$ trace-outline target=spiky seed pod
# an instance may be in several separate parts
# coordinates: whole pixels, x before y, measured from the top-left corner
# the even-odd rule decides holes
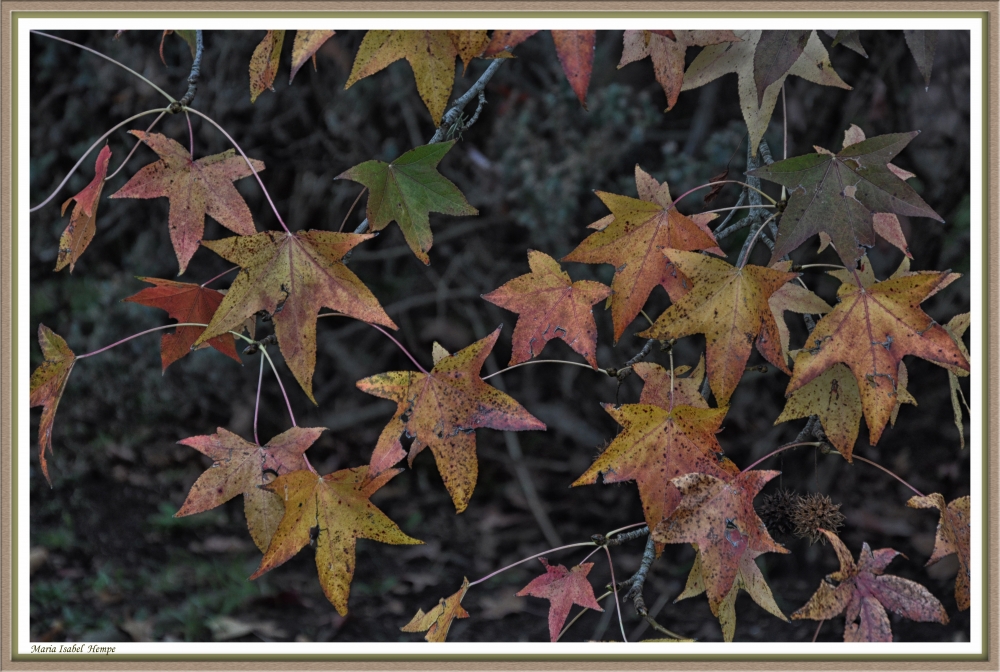
[[[845,517],[840,511],[840,504],[834,504],[829,497],[820,493],[814,493],[799,498],[789,517],[794,526],[794,535],[800,538],[808,538],[811,544],[821,541],[824,545],[826,541],[825,536],[817,530],[821,528],[836,533],[843,524]]]
[[[762,499],[758,512],[768,530],[772,534],[788,535],[794,531],[795,525],[791,517],[798,504],[800,497],[796,492],[780,489],[773,493],[765,495]]]

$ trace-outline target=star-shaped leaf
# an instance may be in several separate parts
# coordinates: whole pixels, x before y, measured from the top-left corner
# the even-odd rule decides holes
[[[638,362],[632,365],[632,371],[644,381],[639,403],[655,405],[667,410],[677,406],[690,406],[703,409],[709,409],[708,403],[700,392],[705,374],[705,360],[703,354],[695,368],[685,365],[674,368],[673,374],[659,365],[651,362]]]
[[[272,316],[279,347],[296,379],[313,403],[312,380],[316,358],[316,321],[319,308],[328,307],[360,320],[396,328],[368,288],[341,261],[345,253],[373,235],[348,234],[311,230],[289,233],[268,231],[254,235],[203,242],[205,246],[242,268],[206,329],[193,345],[197,346],[230,330],[238,330],[247,318],[262,310]]]
[[[828,234],[846,267],[853,268],[864,253],[863,248],[875,245],[874,212],[925,217],[943,221],[941,217],[887,165],[919,132],[882,135],[847,146],[836,155],[826,151],[775,162],[747,173],[788,187],[789,199],[780,220],[771,263],[792,251],[812,236],[822,232]]]
[[[458,591],[447,598],[442,598],[437,606],[425,613],[420,608],[409,623],[400,629],[404,632],[414,633],[426,631],[425,639],[429,642],[444,642],[454,619],[462,619],[470,617],[468,613],[460,604],[467,591],[469,586],[468,578],[464,578],[462,586]]]
[[[575,351],[584,357],[592,367],[597,368],[596,353],[597,330],[591,307],[611,294],[611,289],[601,283],[583,280],[574,283],[555,259],[539,251],[528,250],[530,273],[512,280],[481,298],[519,314],[513,335],[513,346],[510,366],[527,361],[541,352],[547,342],[554,338],[562,339]]]
[[[591,30],[577,31],[564,31],[552,30],[551,32],[558,58],[567,79],[582,105],[586,110],[586,96],[592,72],[596,35],[596,31]],[[483,52],[484,57],[496,56],[507,50],[511,50],[525,40],[540,31],[534,30],[498,30],[493,32],[491,39]]]
[[[664,286],[672,300],[677,300],[691,288],[688,280],[663,253],[668,248],[686,250],[708,250],[718,247],[714,237],[690,218],[680,213],[672,204],[667,185],[663,184],[655,194],[656,201],[638,199],[597,191],[597,195],[611,211],[613,219],[602,229],[592,234],[565,257],[563,261],[612,264],[616,268],[612,283],[611,309],[616,342],[639,313],[653,289],[658,285]],[[636,182],[646,187],[652,178],[636,166]]]
[[[840,570],[827,576],[808,603],[792,614],[792,619],[829,620],[841,613],[845,614],[844,642],[892,642],[891,628],[886,609],[915,621],[931,621],[948,624],[948,617],[941,603],[921,584],[896,576],[883,574],[886,567],[899,553],[889,547],[872,551],[865,542],[856,564],[843,542],[832,532],[821,530],[831,543],[840,561]]]
[[[550,600],[548,621],[551,642],[557,641],[573,604],[598,611],[604,611],[596,600],[592,586],[586,578],[593,567],[595,563],[582,563],[569,569],[562,565],[551,566],[544,557],[538,559],[546,569],[546,573],[533,579],[515,596],[532,596]]]
[[[913,508],[937,508],[940,513],[933,552],[926,564],[930,565],[950,554],[956,554],[959,566],[955,587],[955,597],[960,611],[970,608],[970,496],[957,498],[946,504],[943,496],[938,493],[924,496],[913,496],[906,504]]]
[[[657,319],[653,326],[637,335],[642,337],[669,340],[700,333],[706,336],[707,370],[711,388],[720,405],[726,405],[743,374],[755,340],[758,351],[771,363],[788,373],[788,369],[782,357],[780,337],[768,300],[783,285],[798,275],[752,265],[737,268],[724,261],[696,253],[670,249],[664,253],[692,283],[693,289],[680,298]]]
[[[483,51],[488,41],[486,31],[431,30],[370,30],[365,35],[355,58],[351,73],[345,85],[346,90],[359,80],[378,72],[399,59],[406,58],[412,68],[418,92],[428,109],[435,124],[439,124],[451,94],[455,77],[455,59],[460,56],[465,66]]]
[[[275,477],[307,468],[303,454],[318,438],[325,428],[310,428],[294,427],[275,437],[262,447],[220,427],[215,434],[191,437],[178,442],[197,450],[213,460],[213,464],[193,484],[185,501],[174,517],[182,517],[212,509],[239,495],[243,495],[245,516],[250,534],[259,549],[265,552],[284,513],[284,504],[280,496],[261,488]]]
[[[251,104],[266,90],[273,90],[273,85],[279,66],[281,52],[286,30],[269,30],[253,52],[249,66]]]
[[[106,144],[101,150],[95,163],[95,177],[85,188],[62,204],[61,215],[64,215],[70,202],[75,201],[70,220],[60,239],[58,255],[55,270],[60,271],[68,264],[72,273],[79,258],[86,249],[96,233],[96,220],[97,210],[111,155],[110,149]]]
[[[839,303],[819,321],[796,359],[793,375],[786,390],[787,397],[839,362],[848,365],[857,382],[871,443],[876,444],[897,403],[899,363],[905,355],[915,355],[936,363],[969,369],[968,361],[945,330],[919,308],[919,304],[950,280],[951,273],[919,272],[905,275],[866,286],[855,281],[844,282],[838,292]]]
[[[833,70],[827,51],[814,31],[810,34],[802,53],[789,69],[776,78],[764,89],[763,96],[759,99],[754,74],[755,53],[761,40],[761,31],[733,31],[741,41],[706,46],[698,55],[685,72],[682,91],[694,89],[728,73],[737,73],[739,97],[744,119],[749,130],[749,144],[756,150],[765,133],[784,81],[791,74],[821,85],[850,89]]]
[[[393,221],[397,222],[408,244],[418,258],[426,264],[431,263],[427,254],[432,245],[432,235],[429,224],[429,212],[436,212],[457,216],[478,214],[455,185],[437,171],[437,165],[457,141],[452,141],[418,147],[407,152],[390,163],[377,160],[364,162],[338,175],[335,179],[347,179],[364,184],[370,190],[366,211],[370,229],[378,232]]]
[[[738,592],[742,589],[747,592],[756,603],[771,614],[787,622],[788,620],[777,605],[768,585],[754,559],[763,553],[747,549],[740,557],[736,577],[730,590],[722,601],[714,605],[710,604],[713,614],[719,619],[725,642],[733,641],[736,623],[735,605]],[[674,600],[674,604],[681,600],[699,595],[706,591],[701,564],[701,556],[699,552],[696,556],[688,577],[684,591]]]
[[[492,429],[513,431],[545,429],[545,425],[529,413],[515,399],[481,381],[479,372],[502,330],[499,326],[492,334],[453,354],[441,358],[429,373],[409,371],[386,372],[357,381],[358,388],[372,395],[398,402],[397,411],[381,434],[369,464],[373,476],[393,466],[406,456],[399,439],[404,432],[413,439],[409,454],[410,463],[426,446],[431,449],[445,485],[459,513],[466,508],[477,480],[478,466],[474,429],[487,427]]]
[[[173,140],[160,134],[131,131],[160,156],[160,160],[143,167],[119,190],[109,198],[149,198],[166,197],[170,199],[169,222],[170,235],[182,275],[198,247],[204,233],[204,218],[206,213],[230,230],[245,237],[256,233],[250,209],[231,182],[251,175],[252,171],[244,159],[232,150],[193,161],[189,151]],[[264,170],[264,163],[251,158],[254,169],[258,172]]]
[[[52,453],[52,433],[56,412],[70,374],[77,359],[63,338],[41,323],[38,329],[38,337],[44,360],[31,375],[29,407],[43,406],[38,432],[39,454],[39,463],[46,480],[51,484],[45,452]]]
[[[655,77],[667,96],[667,107],[665,111],[669,111],[676,104],[684,79],[685,54],[689,46],[702,46],[739,41],[738,37],[730,30],[676,30],[672,38],[647,30],[625,30],[623,38],[623,51],[618,67],[620,69],[630,63],[649,57],[653,63]]]
[[[862,405],[858,384],[847,365],[837,363],[788,396],[784,409],[774,424],[778,424],[803,417],[818,416],[824,431],[831,444],[850,461],[857,438],[862,414]]]
[[[316,67],[316,53],[336,32],[332,30],[297,30],[293,44],[289,82],[290,85],[297,73],[308,60],[312,58],[314,67]]]
[[[169,316],[181,323],[198,323],[207,324],[212,318],[224,298],[224,293],[192,283],[183,283],[165,279],[141,277],[137,279],[154,285],[122,300],[165,310]],[[161,338],[161,358],[163,372],[172,363],[190,353],[193,344],[204,331],[204,327],[177,327],[173,334],[164,334]],[[236,351],[234,337],[227,333],[208,340],[207,344],[238,362],[242,363]]]
[[[297,471],[280,476],[262,488],[281,497],[284,503],[284,514],[256,571],[249,578],[254,579],[287,561],[312,541],[315,545],[317,570],[323,592],[341,616],[347,615],[349,593],[355,567],[355,548],[358,537],[388,544],[419,544],[423,542],[408,536],[379,509],[369,501],[370,496],[401,470],[389,470],[372,479],[367,478],[368,467],[339,470],[321,477],[312,471]]]

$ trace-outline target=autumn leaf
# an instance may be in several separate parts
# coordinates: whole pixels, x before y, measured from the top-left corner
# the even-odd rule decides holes
[[[561,260],[594,264],[607,263],[616,267],[612,283],[611,309],[616,342],[639,313],[653,289],[658,285],[663,286],[673,300],[677,300],[691,288],[688,280],[663,253],[668,248],[687,250],[706,250],[718,247],[713,236],[692,219],[680,213],[672,204],[668,186],[664,183],[655,194],[656,201],[638,199],[597,191],[597,195],[611,211],[613,219],[602,229],[590,235]],[[636,165],[636,184],[647,185],[652,179]]]
[[[59,271],[69,264],[71,274],[75,268],[75,264],[91,242],[96,232],[96,216],[100,197],[107,172],[111,151],[106,144],[101,150],[95,163],[95,177],[85,188],[62,204],[61,215],[63,215],[71,201],[77,201],[72,211],[70,221],[60,238],[57,262],[54,271]]]
[[[276,476],[307,469],[303,454],[319,437],[326,428],[310,428],[294,427],[275,437],[262,447],[220,427],[215,434],[190,437],[178,443],[193,448],[212,459],[214,463],[193,484],[186,499],[174,517],[182,517],[210,510],[239,495],[243,495],[245,516],[250,534],[259,549],[265,552],[284,513],[284,503],[278,495],[261,488]]]
[[[427,253],[432,245],[432,235],[429,224],[429,212],[436,212],[457,216],[478,214],[455,185],[437,171],[437,165],[454,145],[456,140],[418,147],[407,152],[390,163],[377,160],[365,161],[338,175],[335,179],[347,179],[364,184],[369,190],[366,214],[371,231],[380,231],[393,221],[397,222],[410,248],[420,260],[429,265],[430,261]]]
[[[752,470],[739,473],[725,481],[705,473],[691,473],[671,479],[671,483],[680,491],[681,497],[679,504],[672,514],[652,529],[652,538],[658,543],[693,543],[698,545],[705,589],[713,613],[717,613],[720,606],[734,586],[739,573],[746,570],[744,556],[751,552],[758,555],[765,552],[788,553],[789,551],[774,541],[753,508],[753,499],[763,486],[781,472]]]
[[[790,332],[784,317],[784,311],[793,312],[801,314],[820,315],[828,313],[832,308],[825,301],[802,285],[795,282],[788,282],[775,291],[767,301],[777,326],[781,347],[782,361],[789,363]],[[784,262],[772,266],[775,270],[789,271],[791,267],[791,262]]]
[[[912,508],[935,508],[939,510],[940,517],[936,532],[935,545],[931,555],[926,564],[930,565],[953,553],[957,556],[959,567],[956,577],[955,594],[956,601],[960,610],[970,609],[970,496],[956,498],[946,505],[944,497],[937,492],[930,495],[911,497],[906,504]]]
[[[140,277],[139,280],[155,285],[122,300],[165,310],[169,316],[181,323],[196,323],[207,324],[212,318],[224,298],[224,294],[216,290],[192,283],[183,283],[165,279]],[[171,364],[189,353],[194,343],[203,332],[205,327],[182,326],[177,328],[173,334],[164,334],[161,339],[161,358],[163,372]],[[226,333],[207,341],[207,344],[238,362],[243,363],[236,352],[234,336]]]
[[[355,548],[358,537],[388,544],[420,544],[424,543],[408,536],[379,509],[369,501],[370,496],[402,470],[389,470],[372,479],[367,478],[368,467],[339,470],[321,477],[312,471],[296,471],[280,476],[261,488],[279,496],[284,501],[284,513],[257,570],[249,578],[254,579],[287,561],[312,541],[315,545],[317,570],[323,592],[341,616],[347,615],[350,586],[355,568]]]
[[[326,307],[363,321],[397,328],[362,281],[341,262],[344,255],[355,246],[374,236],[312,230],[290,233],[269,231],[254,235],[202,242],[205,246],[242,269],[232,284],[208,326],[193,345],[199,345],[230,330],[238,330],[246,319],[262,310],[272,316],[279,347],[296,379],[313,403],[312,382],[316,359],[316,323],[318,310]]]
[[[673,303],[648,330],[639,333],[639,337],[669,340],[700,333],[706,337],[707,370],[710,386],[719,404],[726,405],[743,374],[755,339],[758,351],[770,362],[787,373],[788,367],[783,360],[779,333],[768,300],[781,286],[798,275],[752,265],[737,268],[724,261],[696,253],[670,249],[665,254],[692,283],[693,289]]]
[[[716,438],[729,407],[713,409],[678,406],[670,408],[641,403],[616,406],[605,404],[604,409],[624,428],[587,470],[571,486],[593,484],[602,472],[604,484],[635,480],[638,487],[647,525],[651,529],[674,512],[681,500],[681,493],[671,480],[676,477],[697,472],[711,475],[724,481],[733,479],[740,471],[724,454]]]
[[[969,376],[969,371],[956,367],[946,367],[948,370],[949,384],[954,420],[960,436],[960,446],[963,450],[965,446],[962,408],[960,401],[964,404],[967,410],[969,410],[957,378]],[[968,362],[970,359],[970,355],[964,344],[963,337],[970,324],[970,313],[964,313],[954,316],[944,327],[944,328]]]
[[[596,600],[591,583],[586,579],[595,563],[582,563],[569,569],[562,565],[551,566],[543,556],[540,561],[546,570],[545,574],[535,578],[516,594],[516,596],[532,596],[550,600],[548,621],[551,642],[557,641],[573,604],[598,611],[604,611]]]
[[[908,274],[865,287],[852,281],[842,284],[838,293],[839,302],[830,313],[820,320],[796,358],[793,375],[786,390],[787,397],[839,362],[848,365],[857,382],[871,443],[877,443],[897,401],[899,363],[905,355],[915,355],[936,363],[968,369],[968,361],[945,330],[919,308],[919,304],[950,280],[948,272],[922,272]]]
[[[425,613],[420,608],[409,623],[400,629],[404,632],[414,633],[426,631],[425,639],[429,642],[444,642],[454,619],[463,619],[469,617],[468,611],[461,607],[461,602],[467,592],[469,585],[468,579],[464,577],[462,586],[458,591],[447,598],[442,598],[437,606]]]
[[[418,93],[428,109],[435,124],[439,124],[450,97],[454,82],[456,57],[461,57],[466,67],[471,59],[481,53],[487,42],[486,31],[428,30],[369,30],[363,39],[355,58],[351,73],[345,85],[346,90],[359,80],[378,72],[399,59],[406,58],[413,71]],[[473,45],[478,45],[478,51]]]
[[[925,82],[925,87],[929,86],[938,38],[938,31],[916,30],[904,30],[904,38],[909,49]]]
[[[841,45],[854,51],[863,57],[868,59],[868,55],[860,42],[859,30],[824,30],[825,33],[833,38],[832,46],[836,46]]]
[[[196,30],[164,30],[161,37],[161,41],[159,49],[159,55],[162,63],[166,64],[164,54],[164,43],[167,36],[175,32],[180,37],[188,44],[192,58],[196,57],[197,49],[197,43]]]
[[[29,407],[43,406],[38,432],[39,454],[39,461],[43,474],[51,487],[51,481],[45,456],[46,450],[52,454],[52,433],[56,412],[67,382],[76,360],[76,356],[69,348],[64,339],[47,327],[40,324],[38,330],[38,337],[44,360],[31,374]]]
[[[245,160],[233,150],[195,160],[186,149],[176,142],[160,134],[130,131],[160,156],[160,160],[143,167],[120,189],[109,198],[139,198],[144,199],[166,197],[170,199],[169,221],[170,237],[183,275],[204,234],[204,216],[209,215],[230,230],[243,236],[252,235],[256,232],[250,210],[232,182],[253,174]],[[251,158],[254,170],[258,172],[264,170],[264,163]]]
[[[554,42],[557,55],[566,77],[581,104],[586,109],[586,96],[592,72],[596,35],[596,31],[565,31],[551,30],[551,34]],[[539,31],[498,30],[493,32],[491,39],[483,52],[483,57],[491,57],[512,49]]]
[[[848,145],[836,155],[826,151],[795,157],[755,169],[747,174],[781,184],[789,189],[789,199],[780,220],[771,263],[791,252],[813,235],[822,232],[828,234],[846,267],[853,268],[864,253],[863,247],[871,247],[875,244],[874,213],[883,213],[925,217],[943,221],[941,217],[887,165],[919,132],[887,134]],[[881,226],[890,227],[888,223],[882,221]]]
[[[249,67],[251,104],[255,102],[259,95],[266,90],[273,90],[273,84],[279,67],[281,51],[285,34],[285,30],[269,30],[255,49],[251,57]]]
[[[476,454],[475,428],[487,428],[510,431],[545,430],[545,425],[529,413],[515,399],[481,381],[479,372],[500,334],[501,326],[488,336],[457,352],[440,359],[428,374],[409,371],[386,372],[357,381],[357,387],[367,393],[397,402],[397,411],[382,432],[369,464],[373,477],[396,464],[406,456],[399,438],[404,433],[413,440],[409,453],[409,463],[425,448],[430,448],[446,487],[452,498],[458,512],[465,510],[477,481],[478,465]]]
[[[541,352],[547,342],[554,338],[562,339],[575,351],[584,357],[593,368],[597,369],[596,352],[597,331],[591,307],[611,294],[611,289],[601,283],[583,280],[574,283],[555,259],[539,251],[528,250],[530,273],[514,279],[481,298],[519,314],[513,335],[513,346],[510,366],[527,361]]]
[[[308,60],[312,58],[314,67],[316,67],[316,53],[336,32],[332,30],[297,30],[293,44],[289,85],[293,80],[297,73]]]
[[[815,415],[819,417],[823,430],[830,442],[850,462],[859,431],[860,422],[863,413],[860,393],[856,379],[846,365],[837,363],[812,380],[789,395],[783,411],[775,421],[775,425],[796,419]]]
[[[762,103],[765,90],[779,79],[783,79],[791,68],[801,56],[813,32],[806,30],[763,30],[754,53],[753,65],[754,81],[756,87],[758,108]]]
[[[716,44],[705,47],[692,62],[685,73],[682,91],[694,89],[729,73],[736,73],[738,77],[738,90],[743,116],[749,130],[749,145],[756,150],[766,130],[785,79],[791,74],[821,85],[850,89],[833,70],[827,51],[814,30],[810,35],[801,55],[788,70],[767,86],[759,104],[754,74],[755,53],[761,40],[761,31],[733,31],[741,41]]]
[[[719,620],[725,642],[733,641],[736,623],[735,604],[739,590],[745,590],[758,605],[773,615],[787,622],[788,620],[777,605],[768,585],[755,561],[761,552],[747,550],[740,556],[736,577],[731,588],[724,598],[714,607],[709,603],[713,613]],[[684,589],[674,602],[699,595],[706,590],[703,576],[701,554],[697,553]]]
[[[632,365],[632,371],[644,381],[639,403],[655,405],[667,410],[674,406],[689,406],[705,409],[709,408],[707,401],[700,393],[705,374],[705,360],[702,354],[696,367],[684,365],[675,368],[673,373],[657,364],[649,362],[638,362]]]
[[[942,605],[925,587],[915,582],[896,576],[883,574],[886,567],[899,553],[889,547],[872,551],[865,542],[856,564],[849,551],[837,535],[825,530],[820,530],[830,541],[840,562],[840,570],[827,576],[807,604],[792,614],[792,619],[829,620],[841,613],[845,614],[844,642],[892,642],[891,628],[886,609],[915,621],[931,621],[947,624],[948,618]]]
[[[624,30],[623,49],[618,70],[628,64],[649,57],[653,63],[655,79],[663,89],[667,99],[666,111],[672,109],[676,103],[683,83],[684,75],[685,55],[688,47],[709,45],[740,41],[732,31],[724,30],[683,30],[673,31],[673,38],[658,34],[654,31],[642,30]]]

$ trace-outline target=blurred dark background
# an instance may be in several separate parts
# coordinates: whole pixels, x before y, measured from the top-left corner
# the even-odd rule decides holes
[[[209,460],[176,441],[223,427],[250,438],[259,363],[250,355],[242,367],[211,349],[193,353],[160,374],[159,336],[152,334],[76,365],[55,424],[51,490],[38,470],[35,444],[20,447],[31,460],[31,637],[37,641],[90,640],[420,640],[399,630],[419,608],[430,609],[462,584],[539,551],[643,520],[635,484],[569,487],[619,429],[598,404],[637,402],[641,383],[634,375],[623,384],[575,366],[529,365],[501,376],[506,390],[549,426],[548,432],[477,431],[480,478],[467,512],[456,515],[428,450],[372,500],[423,546],[399,548],[361,539],[348,617],[340,618],[321,593],[310,548],[255,582],[246,581],[261,558],[247,534],[240,497],[215,510],[179,520],[172,516]],[[592,189],[635,196],[634,165],[669,183],[675,196],[730,167],[737,180],[745,167],[744,132],[734,74],[682,95],[671,113],[648,60],[617,69],[623,34],[599,32],[586,112],[566,82],[547,31],[527,40],[489,83],[484,113],[440,165],[481,214],[468,219],[431,214],[434,243],[429,267],[414,258],[395,224],[356,251],[350,264],[400,327],[399,339],[429,368],[433,340],[455,351],[505,324],[488,372],[506,364],[516,316],[478,298],[527,270],[527,248],[563,257],[589,233],[584,226],[608,214]],[[388,161],[429,139],[434,129],[405,60],[343,90],[362,32],[339,32],[318,52],[318,73],[308,65],[287,85],[292,35],[287,35],[275,88],[250,105],[248,59],[264,31],[206,32],[201,81],[193,106],[219,121],[250,156],[266,162],[263,179],[290,229],[337,230],[362,186],[332,178],[368,158]],[[847,125],[857,123],[869,136],[918,129],[923,132],[894,162],[918,175],[910,183],[947,222],[903,221],[917,269],[969,271],[969,34],[941,32],[930,87],[926,89],[900,31],[861,33],[868,60],[821,36],[850,92],[791,78],[787,82],[789,155],[811,152],[813,144],[839,151]],[[72,275],[52,272],[64,224],[58,205],[92,180],[94,153],[54,200],[31,218],[31,322],[20,335],[34,344],[39,321],[64,336],[75,353],[87,352],[167,321],[165,312],[120,301],[145,286],[136,276],[175,278],[178,266],[166,230],[168,200],[106,200],[140,167],[156,159],[142,146],[103,192],[96,236]],[[847,516],[842,537],[856,556],[863,542],[904,552],[888,571],[924,583],[946,606],[951,624],[923,624],[889,614],[897,641],[968,641],[970,615],[954,605],[954,555],[927,569],[938,515],[905,507],[910,491],[876,469],[804,448],[762,465],[784,472],[766,488],[828,493]],[[154,90],[114,65],[62,43],[31,37],[31,201],[44,200],[93,141],[119,120],[164,103]],[[357,391],[355,381],[376,373],[413,367],[384,336],[360,323],[320,320],[314,407],[279,362],[300,425],[330,428],[308,453],[320,473],[365,464],[394,404]],[[969,493],[969,452],[960,450],[944,369],[909,356],[910,389],[920,406],[902,406],[896,426],[872,448],[862,427],[856,452],[890,467],[924,492],[940,492],[949,500]],[[542,569],[534,560],[471,590],[463,602],[473,618],[454,622],[450,640],[547,641],[547,601],[512,596]],[[770,366],[769,374],[748,373],[735,395],[719,442],[741,467],[797,435],[805,420],[774,426],[788,378]],[[186,89],[191,53],[177,35],[167,37],[161,64],[158,31],[59,33],[119,60],[179,97]],[[689,545],[671,545],[653,566],[644,597],[663,625],[685,636],[718,641],[722,633],[703,596],[675,604],[694,556]],[[832,548],[781,537],[791,555],[764,554],[758,562],[786,615],[803,605],[836,563]],[[810,641],[816,622],[777,620],[740,593],[736,640]],[[600,366],[620,366],[642,347],[641,317],[613,348],[610,314],[597,305]],[[264,382],[260,428],[262,442],[289,427],[281,395],[270,373]],[[922,306],[941,323],[970,308],[967,274]],[[568,632],[567,641],[620,638],[607,601],[605,613],[589,612]],[[255,181],[237,182],[261,230],[279,227]],[[228,268],[225,261],[202,248],[181,280],[201,283]],[[197,157],[229,148],[218,130],[193,116]],[[613,549],[619,581],[638,567],[643,540]],[[903,254],[881,241],[870,256],[880,279],[895,270]],[[611,266],[565,265],[572,278],[611,282]],[[677,343],[676,364],[695,364],[704,340],[696,336]],[[110,137],[114,171],[134,144],[125,127]],[[655,637],[628,604],[622,608],[629,639]],[[813,270],[803,280],[832,303],[837,282]],[[156,130],[187,144],[186,121],[168,116]],[[734,204],[738,189],[730,186],[710,207],[686,198],[686,213]],[[488,63],[477,59],[455,83],[456,98],[477,79]],[[766,138],[779,158],[782,137],[780,104]],[[562,341],[552,341],[543,357],[581,360]],[[838,264],[830,249],[817,257],[810,241],[794,257]],[[666,293],[657,288],[645,308],[654,317],[668,306]],[[820,631],[821,642],[842,639],[842,617]],[[609,581],[607,564],[599,559],[590,577],[597,588]],[[741,231],[723,244],[733,262],[746,234]],[[795,348],[806,338],[800,320],[788,313]],[[552,554],[553,563],[575,564],[583,553]],[[364,197],[345,225],[350,230],[364,218]],[[525,470],[541,504],[533,509],[525,492]],[[208,218],[206,240],[230,234]],[[649,360],[667,365],[666,353],[653,352]],[[144,130],[153,116],[129,126]],[[543,534],[540,516],[556,531]],[[32,367],[42,358],[32,344]]]

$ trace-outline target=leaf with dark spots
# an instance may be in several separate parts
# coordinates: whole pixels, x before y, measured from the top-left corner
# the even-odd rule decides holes
[[[550,600],[548,621],[551,642],[557,641],[573,604],[598,611],[603,611],[596,599],[592,586],[587,577],[595,563],[582,563],[569,569],[562,565],[551,566],[543,556],[539,560],[546,569],[546,573],[535,578],[516,594],[516,596],[532,596]]]
[[[969,609],[971,600],[970,589],[970,526],[971,522],[970,511],[971,500],[969,496],[957,498],[946,504],[943,496],[937,492],[930,495],[911,497],[907,504],[910,508],[939,509],[940,517],[936,532],[934,549],[926,564],[930,565],[951,554],[956,554],[959,567],[956,577],[955,592],[956,601],[960,610]]]
[[[255,49],[251,57],[249,67],[251,104],[255,102],[259,95],[266,90],[273,90],[273,85],[279,65],[281,51],[285,34],[284,30],[269,30]]]
[[[69,348],[65,340],[46,326],[39,324],[38,337],[44,360],[32,373],[30,381],[29,407],[43,406],[38,432],[39,456],[40,467],[47,481],[52,486],[45,455],[46,451],[52,454],[52,434],[56,412],[70,374],[75,364],[76,356]]]
[[[368,394],[398,402],[396,413],[383,430],[370,460],[372,478],[390,468],[406,456],[399,438],[404,433],[414,439],[409,452],[409,463],[425,448],[430,448],[444,483],[459,513],[466,509],[477,481],[478,467],[474,429],[482,428],[512,431],[545,430],[545,425],[529,413],[513,398],[483,382],[478,374],[501,332],[499,326],[492,334],[455,353],[441,358],[429,373],[409,371],[386,372],[358,381],[357,387]]]
[[[110,148],[106,144],[101,150],[95,162],[95,175],[92,181],[82,190],[62,204],[61,215],[64,215],[70,202],[75,201],[70,220],[60,239],[57,262],[54,270],[59,271],[69,264],[71,274],[75,268],[75,264],[91,242],[96,232],[96,218],[100,197],[105,179],[111,154]]]
[[[705,358],[702,354],[696,367],[682,366],[676,367],[672,373],[657,364],[649,362],[638,362],[632,365],[633,372],[644,381],[639,403],[655,405],[667,410],[674,406],[689,406],[705,409],[710,407],[700,391],[705,375]]]
[[[185,501],[174,517],[183,517],[212,509],[239,495],[243,495],[245,516],[250,534],[260,551],[266,550],[283,514],[284,505],[280,497],[261,488],[275,477],[307,468],[303,454],[319,437],[326,428],[310,428],[294,427],[272,439],[263,447],[245,440],[226,429],[218,428],[216,434],[191,437],[178,442],[197,450],[213,460],[213,464],[193,484]]]
[[[316,66],[316,53],[336,32],[332,30],[297,30],[293,44],[289,84],[291,84],[300,68],[311,58],[315,69]]]
[[[284,504],[284,513],[257,570],[248,578],[255,579],[293,557],[315,537],[316,565],[321,586],[325,595],[341,616],[347,615],[350,587],[355,568],[355,550],[358,537],[388,544],[419,544],[423,542],[408,536],[379,509],[370,502],[370,497],[401,470],[389,470],[374,478],[367,478],[368,466],[337,471],[321,477],[314,472],[302,470],[282,475],[261,488],[279,496]],[[319,529],[314,536],[310,531],[315,527]]]
[[[404,632],[412,633],[419,632],[426,632],[425,640],[429,642],[445,642],[453,620],[468,618],[470,614],[460,605],[469,587],[468,579],[464,577],[462,586],[458,591],[447,598],[440,599],[439,604],[428,612],[419,609],[410,622],[400,629]]]

